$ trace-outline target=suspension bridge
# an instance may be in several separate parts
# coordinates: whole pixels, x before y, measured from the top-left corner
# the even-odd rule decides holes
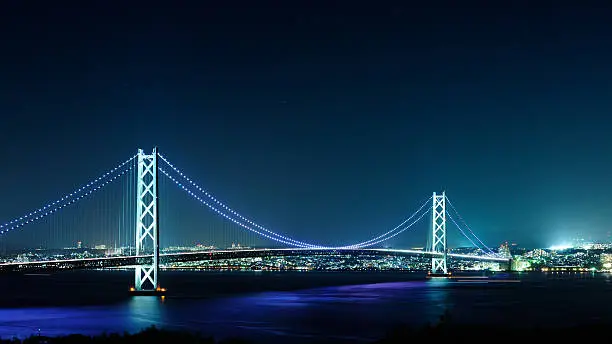
[[[445,275],[449,274],[448,258],[467,259],[508,263],[510,258],[495,252],[482,241],[466,223],[445,194],[434,193],[409,216],[395,227],[364,241],[335,246],[304,241],[269,229],[244,216],[208,192],[175,165],[155,148],[149,155],[139,148],[138,153],[107,172],[54,201],[0,225],[0,240],[4,247],[28,247],[32,249],[28,256],[20,255],[0,262],[0,271],[22,271],[48,269],[66,269],[133,266],[135,270],[133,292],[152,293],[166,291],[160,286],[159,273],[160,263],[270,256],[315,255],[345,254],[350,255],[423,255],[431,258],[430,274]],[[426,249],[393,249],[380,246],[424,221],[429,218],[430,231]],[[475,254],[450,253],[447,245],[447,218],[474,248]],[[187,217],[183,212],[201,213],[200,206],[204,206],[212,216],[205,221],[180,223]],[[173,192],[182,192],[188,197],[171,205],[165,197]],[[204,241],[196,251],[184,245],[195,232],[199,241]],[[72,250],[69,257],[53,252],[66,247]],[[83,242],[90,243],[87,251],[82,246]],[[91,250],[104,253],[92,256]],[[185,203],[186,198],[197,202]],[[92,247],[91,243],[104,243]],[[162,245],[168,248],[161,252]]]

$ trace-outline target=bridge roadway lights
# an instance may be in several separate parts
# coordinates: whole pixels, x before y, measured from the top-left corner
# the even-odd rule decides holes
[[[432,273],[431,271],[427,273],[426,277],[427,279],[436,278],[450,278],[452,277],[452,273],[451,272],[443,273]]]
[[[130,295],[135,296],[159,296],[163,298],[165,297],[166,293],[166,288],[161,288],[159,287],[153,290],[137,290],[133,287],[131,288],[130,289]]]

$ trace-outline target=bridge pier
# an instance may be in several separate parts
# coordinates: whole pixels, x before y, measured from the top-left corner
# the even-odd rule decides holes
[[[158,207],[159,203],[158,190],[157,148],[154,148],[152,154],[144,154],[143,150],[139,149],[137,156],[138,169],[137,170],[136,196],[137,212],[135,240],[136,250],[136,256],[147,254],[153,254],[152,264],[146,264],[139,262],[135,269],[135,282],[134,287],[130,288],[130,292],[135,295],[160,295],[165,293],[165,289],[160,287],[158,279],[159,263],[159,214]]]

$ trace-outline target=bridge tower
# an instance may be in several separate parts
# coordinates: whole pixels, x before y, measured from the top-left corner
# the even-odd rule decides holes
[[[446,227],[446,222],[445,191],[440,195],[433,193],[432,224],[432,252],[440,253],[442,255],[434,255],[432,258],[432,266],[431,273],[436,274],[448,274],[447,265],[447,252],[446,248],[447,244]]]
[[[140,264],[136,266],[135,273],[135,286],[130,290],[136,293],[143,294],[149,293],[153,294],[161,292],[166,290],[161,289],[158,281],[159,259],[159,236],[158,187],[157,148],[154,148],[152,154],[145,154],[142,149],[138,150],[137,158],[138,168],[137,166],[136,201],[136,228],[135,239],[136,255],[153,255],[151,264]]]

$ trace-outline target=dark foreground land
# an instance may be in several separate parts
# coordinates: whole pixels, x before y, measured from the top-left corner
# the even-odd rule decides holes
[[[499,327],[459,325],[441,323],[436,325],[417,328],[404,327],[396,329],[380,340],[373,342],[372,344],[416,343],[420,340],[429,340],[435,343],[442,342],[463,343],[472,342],[478,338],[494,338],[501,343],[524,342],[533,342],[537,340],[543,340],[562,343],[599,338],[607,338],[610,332],[610,324],[585,325],[568,328],[524,328],[520,329]],[[0,344],[75,344],[79,343],[106,344],[141,344],[161,343],[184,344],[238,344],[257,343],[245,339],[235,338],[217,341],[213,338],[192,333],[161,330],[153,327],[134,334],[109,334],[91,337],[82,335],[74,335],[59,337],[34,336],[24,340],[0,340]]]

